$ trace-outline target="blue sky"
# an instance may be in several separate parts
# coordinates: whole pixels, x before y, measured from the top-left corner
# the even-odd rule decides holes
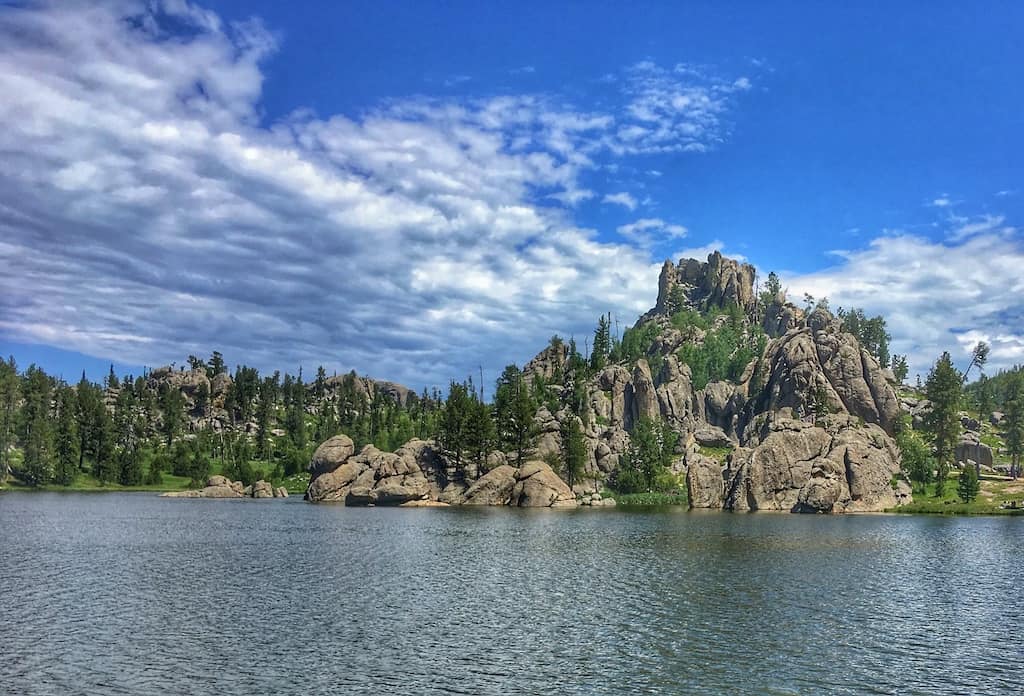
[[[324,365],[423,386],[529,359],[552,333],[584,335],[600,312],[611,310],[627,324],[654,302],[659,261],[719,249],[781,274],[787,287],[887,315],[897,351],[910,353],[913,371],[923,372],[942,349],[962,359],[976,339],[992,342],[992,370],[1024,361],[1022,322],[1024,87],[1023,8],[1013,3],[986,3],[984,13],[965,3],[852,3],[841,9],[821,3],[303,3],[253,2],[165,3],[159,11],[129,1],[0,8],[0,89],[13,97],[0,104],[0,264],[0,351],[68,373],[114,360],[128,370],[221,350],[229,361],[287,370]]]

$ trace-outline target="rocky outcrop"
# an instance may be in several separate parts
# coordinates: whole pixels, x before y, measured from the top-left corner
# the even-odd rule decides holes
[[[985,467],[991,468],[994,464],[993,453],[991,447],[981,442],[979,436],[976,432],[968,432],[963,434],[955,449],[955,461],[959,464],[963,465],[969,462]]]
[[[316,451],[310,464],[312,475],[305,499],[316,502],[342,502],[350,506],[387,505],[426,505],[430,502],[452,505],[509,505],[527,507],[573,507],[577,505],[575,493],[543,461],[529,461],[520,469],[507,464],[498,453],[488,458],[489,471],[469,481],[454,480],[445,461],[432,442],[413,440],[392,453],[383,452],[368,444],[357,454],[351,454],[351,442],[346,436],[338,436],[323,443]]]
[[[657,314],[669,314],[683,307],[704,310],[735,305],[746,311],[754,307],[755,301],[753,283],[756,272],[753,266],[726,258],[716,251],[708,256],[707,262],[703,263],[695,259],[683,259],[675,266],[669,260],[664,263],[659,279],[659,291],[655,308],[643,318],[647,319]]]
[[[767,362],[767,383],[754,402],[755,408],[751,415],[779,411],[786,408],[805,416],[821,416],[825,414],[814,412],[822,406],[829,413],[848,413],[869,423],[878,425],[889,434],[893,432],[900,407],[892,386],[886,379],[876,360],[859,346],[851,334],[830,332],[828,323],[815,330],[809,326],[792,330],[769,343],[762,359]]]
[[[441,492],[436,484],[432,485],[425,472],[430,472],[436,478],[443,473],[443,467],[431,443],[418,440],[411,441],[394,453],[383,452],[368,444],[357,454],[351,455],[351,442],[346,436],[335,436],[318,447],[310,464],[311,478],[305,498],[315,502],[342,501],[349,505],[399,505],[406,502],[437,497]]]
[[[898,473],[898,454],[891,438],[877,425],[862,425],[848,415],[827,417],[819,426],[799,420],[771,417],[761,421],[760,429],[747,447],[737,449],[719,477],[714,476],[715,466],[704,460],[695,460],[688,471],[691,501],[693,507],[722,508],[733,510],[784,510],[796,512],[841,512],[874,511],[896,506],[898,500],[892,486],[893,476]]]
[[[288,491],[283,487],[274,488],[270,483],[261,480],[248,487],[244,487],[242,482],[232,481],[224,476],[217,475],[209,477],[203,489],[196,489],[163,493],[160,497],[199,498],[230,499],[245,498],[288,498]]]
[[[515,473],[516,482],[512,489],[509,504],[521,507],[576,507],[577,503],[575,494],[553,471],[548,464],[540,461],[532,461],[527,463]]]
[[[465,493],[460,503],[466,505],[491,505],[500,506],[510,504],[512,493],[517,481],[515,468],[508,465],[501,465],[487,473],[472,484]]]

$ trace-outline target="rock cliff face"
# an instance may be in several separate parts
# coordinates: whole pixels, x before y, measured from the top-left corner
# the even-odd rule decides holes
[[[587,442],[589,451],[588,474],[597,477],[615,470],[629,442],[629,432],[640,417],[665,421],[681,435],[676,471],[685,471],[692,507],[740,510],[790,510],[796,512],[843,512],[881,510],[907,500],[907,492],[892,486],[900,458],[892,436],[900,411],[891,376],[828,311],[818,309],[808,315],[779,296],[761,307],[753,289],[754,268],[712,253],[706,263],[691,259],[663,265],[657,303],[633,328],[655,325],[657,335],[645,356],[631,365],[610,364],[589,385]],[[742,313],[746,333],[761,328],[769,339],[735,381],[711,381],[700,390],[695,387],[691,370],[679,357],[680,347],[700,344],[727,319],[718,316],[708,329],[675,327],[670,316],[682,309],[705,313],[731,308]],[[726,463],[701,454],[702,448],[731,449]]]

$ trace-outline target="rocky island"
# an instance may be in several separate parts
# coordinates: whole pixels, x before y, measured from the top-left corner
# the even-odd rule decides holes
[[[554,342],[526,365],[521,374],[559,397],[539,407],[533,419],[538,436],[529,458],[518,467],[515,453],[498,449],[487,452],[478,470],[468,466],[458,472],[437,443],[414,439],[389,454],[369,445],[356,454],[351,439],[339,435],[321,444],[311,460],[308,501],[344,501],[347,505],[400,504],[426,500],[455,505],[573,506],[599,492],[617,473],[630,448],[631,431],[642,421],[661,423],[676,435],[670,470],[685,480],[691,507],[806,512],[880,511],[910,499],[910,487],[897,480],[900,454],[892,437],[900,408],[893,377],[824,307],[807,312],[786,301],[781,291],[768,298],[755,295],[753,267],[714,253],[704,262],[692,259],[665,263],[661,273],[657,303],[626,334],[642,337],[632,355],[616,361],[613,356],[577,389],[568,343]],[[696,383],[692,368],[680,358],[686,348],[698,348],[725,327],[739,339],[727,359],[748,346],[761,348],[729,378]],[[569,420],[577,421],[583,436],[585,459],[580,480],[570,488],[545,461],[555,461],[566,448],[562,438]],[[573,394],[583,397],[575,411],[568,402]]]

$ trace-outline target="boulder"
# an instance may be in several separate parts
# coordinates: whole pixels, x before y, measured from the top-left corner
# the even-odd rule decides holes
[[[274,497],[273,488],[271,484],[262,480],[253,483],[251,495],[254,498],[270,498]]]
[[[576,507],[577,503],[575,495],[566,483],[557,476],[548,464],[540,461],[529,461],[515,473],[516,481],[511,492],[509,505],[523,507]]]
[[[473,483],[466,491],[463,497],[462,504],[469,505],[504,505],[508,504],[517,481],[516,476],[517,470],[513,467],[506,464],[495,468]]]
[[[957,463],[963,464],[969,461],[976,463],[984,467],[992,467],[994,462],[992,449],[988,445],[981,443],[976,433],[966,433],[961,438],[955,449],[954,458]]]
[[[729,447],[733,445],[732,441],[721,428],[708,424],[700,424],[693,434],[694,440],[698,445],[708,447]]]
[[[724,486],[722,465],[715,459],[698,454],[687,454],[686,482],[688,490],[690,508],[702,508],[719,509],[723,506]]]
[[[308,471],[314,479],[324,474],[335,470],[348,460],[353,454],[355,449],[352,441],[347,435],[336,435],[323,442],[315,451],[308,467]]]

